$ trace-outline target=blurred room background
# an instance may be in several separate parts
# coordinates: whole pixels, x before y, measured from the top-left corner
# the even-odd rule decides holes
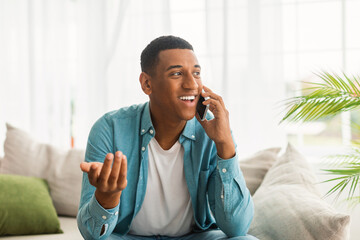
[[[314,161],[322,156],[337,152],[357,136],[349,128],[350,119],[360,121],[360,116],[356,112],[344,114],[331,120],[302,124],[278,124],[284,114],[282,100],[299,94],[303,81],[318,81],[314,73],[323,70],[359,75],[360,57],[360,0],[157,0],[0,0],[0,144],[5,140],[5,121],[27,131],[41,141],[65,148],[85,148],[88,134],[93,123],[106,112],[122,107],[147,101],[147,97],[141,90],[138,80],[140,72],[140,53],[151,40],[162,35],[176,35],[188,40],[193,46],[202,67],[202,82],[222,96],[230,113],[230,120],[240,154],[247,155],[265,147],[284,146],[290,141]]]

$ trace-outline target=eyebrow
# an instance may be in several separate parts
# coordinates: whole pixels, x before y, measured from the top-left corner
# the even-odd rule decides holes
[[[168,71],[175,68],[181,68],[184,66],[180,65],[172,65],[170,66],[165,70]],[[193,66],[196,68],[200,68],[201,70],[201,66],[197,64]]]

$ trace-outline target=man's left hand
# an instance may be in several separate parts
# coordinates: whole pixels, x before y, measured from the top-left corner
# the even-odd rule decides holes
[[[210,97],[202,103],[205,105],[209,105],[209,110],[214,114],[214,118],[211,120],[207,120],[201,121],[197,113],[196,112],[196,117],[204,129],[207,134],[215,143],[219,157],[226,159],[232,158],[235,154],[235,146],[231,134],[229,119],[229,113],[224,104],[222,97],[216,94],[209,89],[205,86],[203,86],[205,92],[200,94],[205,98]]]

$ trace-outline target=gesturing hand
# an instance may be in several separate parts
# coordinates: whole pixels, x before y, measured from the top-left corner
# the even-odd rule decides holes
[[[222,97],[216,94],[209,89],[205,86],[203,86],[205,92],[200,94],[205,98],[210,97],[202,103],[205,105],[209,105],[209,109],[214,115],[214,119],[207,121],[208,120],[201,121],[197,113],[196,117],[202,126],[209,137],[215,142],[217,149],[218,154],[220,157],[225,159],[233,157],[235,154],[235,147],[232,139],[230,126],[229,119],[229,113],[225,107]]]
[[[123,152],[117,151],[115,154],[115,159],[112,167],[111,167],[114,157],[113,153],[108,153],[105,158],[104,163],[98,162],[84,162],[80,164],[81,171],[88,173],[88,177],[90,184],[96,187],[95,196],[97,200],[103,207],[107,209],[115,207],[119,202],[122,190],[124,190],[127,185],[127,160],[126,156],[121,153]]]

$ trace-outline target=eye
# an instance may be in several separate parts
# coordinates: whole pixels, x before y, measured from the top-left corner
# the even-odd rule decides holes
[[[180,76],[181,74],[181,72],[176,72],[171,75],[177,76]]]
[[[195,77],[196,76],[200,76],[200,72],[194,72]]]

